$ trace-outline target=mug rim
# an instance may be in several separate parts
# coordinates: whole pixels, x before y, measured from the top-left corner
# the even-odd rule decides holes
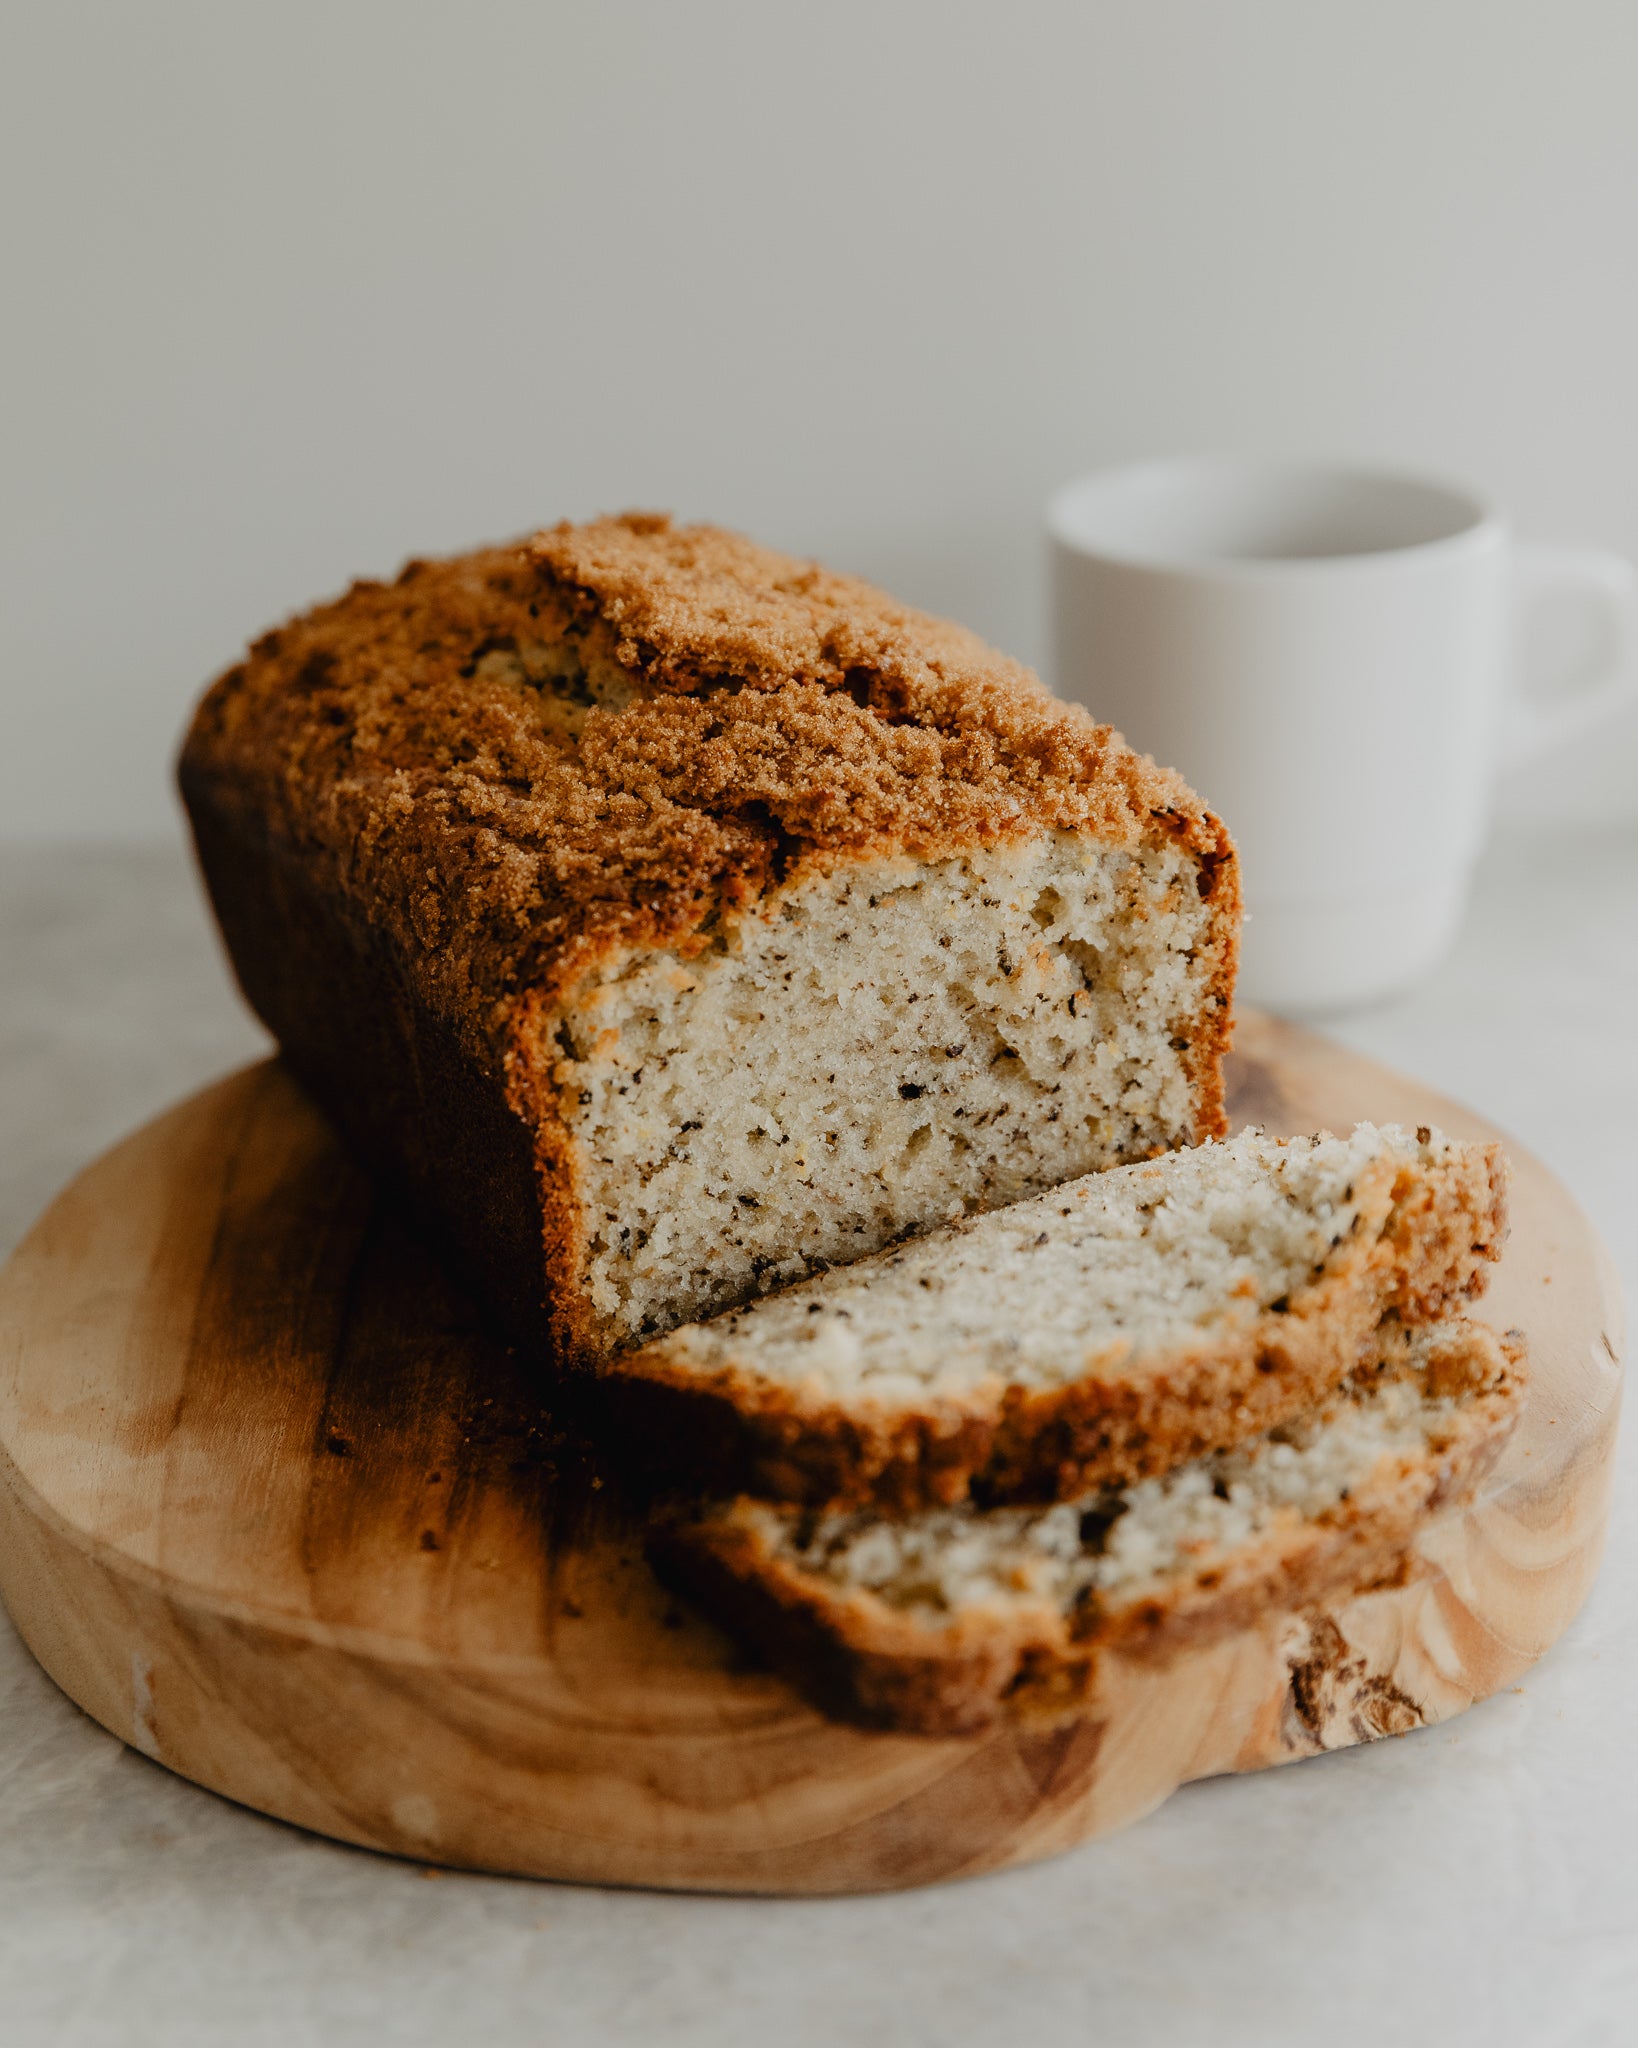
[[[1048,498],[1045,526],[1054,544],[1077,558],[1153,573],[1237,581],[1378,573],[1413,562],[1468,550],[1503,531],[1500,515],[1476,490],[1424,471],[1338,458],[1206,454],[1149,458],[1088,471],[1064,483]],[[1449,532],[1379,546],[1310,553],[1233,554],[1127,543],[1104,536],[1094,539],[1075,529],[1075,512],[1090,492],[1101,487],[1112,490],[1168,480],[1183,482],[1281,480],[1397,488],[1446,505],[1454,522]]]

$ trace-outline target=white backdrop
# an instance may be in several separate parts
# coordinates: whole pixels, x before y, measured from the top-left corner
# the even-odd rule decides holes
[[[174,831],[168,761],[194,693],[274,617],[402,558],[625,504],[671,506],[867,574],[1036,660],[1043,651],[1039,506],[1053,483],[1099,461],[1195,447],[1302,450],[1408,461],[1486,484],[1537,537],[1603,541],[1638,556],[1638,6],[1623,0],[913,0],[545,0],[7,1],[0,19],[0,578],[0,834],[120,836]],[[1512,809],[1638,814],[1638,715],[1608,740],[1508,794]]]

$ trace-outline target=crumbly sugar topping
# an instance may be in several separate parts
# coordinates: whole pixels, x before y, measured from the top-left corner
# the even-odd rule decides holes
[[[181,772],[191,795],[228,807],[298,857],[365,922],[391,937],[426,1000],[480,1046],[492,1045],[497,1005],[571,988],[593,963],[636,945],[687,947],[803,869],[903,849],[931,856],[1047,831],[1091,833],[1116,844],[1171,842],[1188,853],[1203,894],[1235,893],[1232,847],[1222,827],[1183,786],[963,630],[904,607],[870,587],[713,529],[633,513],[440,562],[412,562],[392,584],[370,582],[266,635],[207,695],[188,739]],[[1217,960],[1225,1000],[1232,962]]]

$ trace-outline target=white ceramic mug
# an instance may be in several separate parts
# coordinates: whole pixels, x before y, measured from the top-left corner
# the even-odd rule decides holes
[[[1241,850],[1247,911],[1240,987],[1249,1000],[1283,1011],[1315,1013],[1372,1000],[1408,985],[1441,957],[1457,927],[1485,828],[1490,787],[1498,761],[1536,754],[1632,695],[1638,648],[1638,576],[1624,559],[1590,551],[1517,547],[1496,513],[1467,491],[1409,476],[1317,464],[1205,459],[1156,462],[1097,474],[1066,486],[1050,503],[1056,688],[1156,758],[1178,768],[1225,819]],[[1598,657],[1549,700],[1524,690],[1514,652],[1514,598],[1566,592],[1597,610]]]

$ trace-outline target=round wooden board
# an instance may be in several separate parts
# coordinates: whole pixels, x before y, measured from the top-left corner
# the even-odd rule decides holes
[[[202,1786],[327,1835],[427,1861],[564,1879],[684,1888],[801,1893],[874,1890],[951,1878],[1051,1854],[1136,1818],[1189,1778],[1264,1766],[1442,1719],[1516,1679],[1564,1629],[1588,1592],[1604,1532],[1619,1388],[1618,1291],[1593,1233],[1561,1185],[1515,1147],[1514,1235],[1483,1312],[1528,1334],[1534,1379],[1525,1419],[1485,1500],[1427,1532],[1425,1576],[1399,1589],[1292,1616],[1158,1667],[1111,1661],[1090,1715],[1067,1726],[948,1740],[869,1734],[826,1721],[653,1582],[630,1511],[564,1449],[512,1356],[489,1341],[434,1259],[357,1173],[280,1066],[249,1068],[181,1105],[95,1163],[55,1202],[0,1277],[0,1587],[25,1640],[62,1689],[117,1736]],[[1490,1136],[1473,1115],[1308,1033],[1246,1016],[1234,1065],[1235,1118],[1287,1132],[1391,1119]]]

